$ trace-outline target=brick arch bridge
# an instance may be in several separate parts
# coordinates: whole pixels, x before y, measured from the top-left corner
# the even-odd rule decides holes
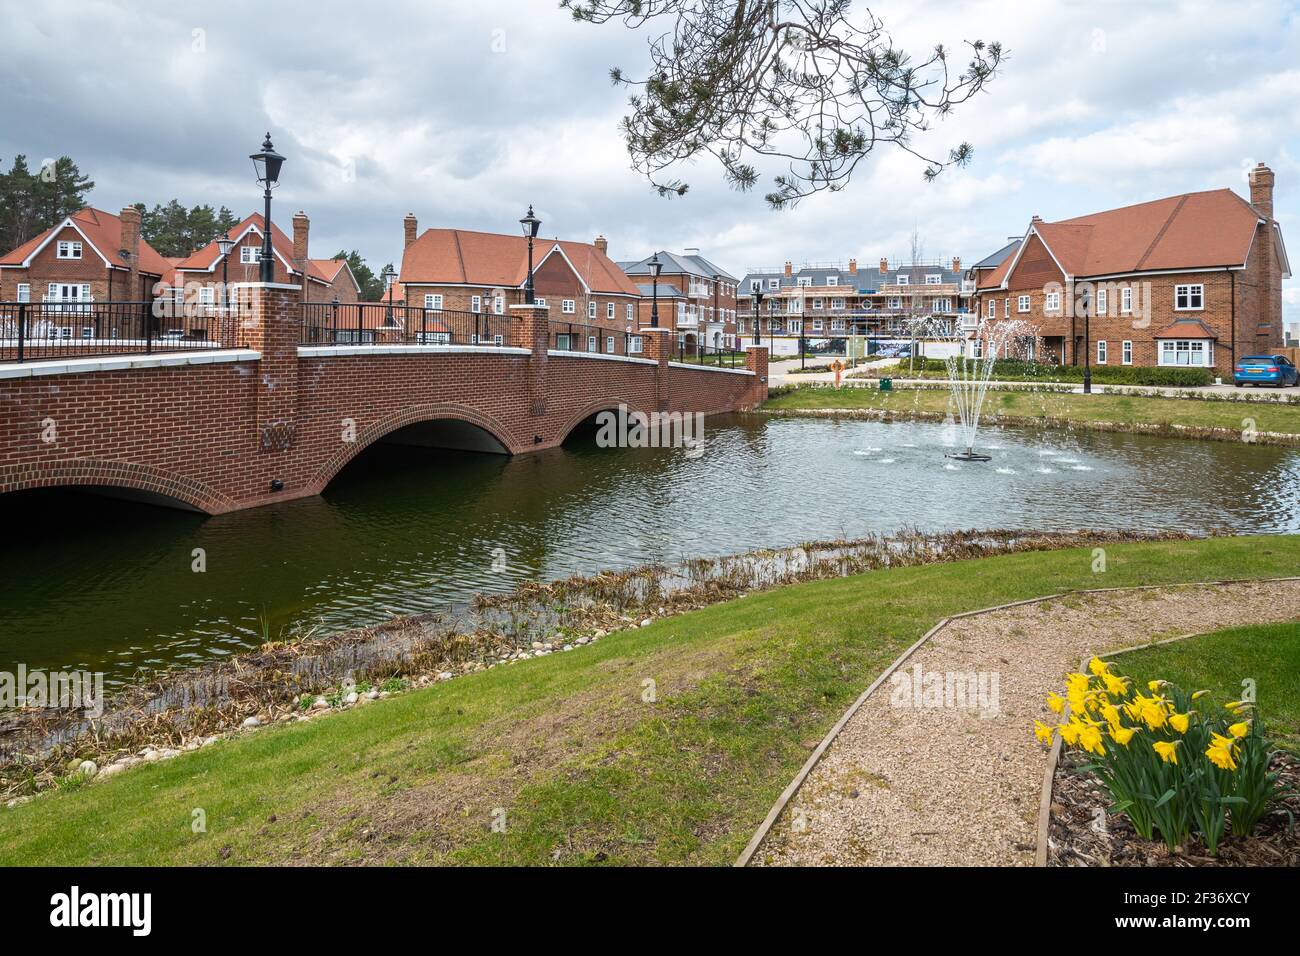
[[[388,440],[520,455],[558,446],[578,425],[600,411],[624,405],[632,410],[714,414],[754,407],[767,396],[767,352],[761,347],[749,350],[745,369],[714,369],[669,362],[669,330],[641,329],[643,352],[635,357],[548,350],[549,321],[545,307],[513,306],[510,343],[503,346],[409,345],[301,346],[298,290],[288,286],[256,285],[238,337],[242,348],[0,364],[0,493],[55,486],[92,487],[217,514],[319,493],[344,466],[375,441]]]

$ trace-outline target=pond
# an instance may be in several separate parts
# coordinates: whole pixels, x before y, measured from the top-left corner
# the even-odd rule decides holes
[[[521,579],[557,576],[912,528],[930,532],[969,528],[1300,531],[1300,450],[1103,433],[1001,429],[982,431],[981,448],[994,456],[991,463],[953,463],[942,456],[960,440],[954,428],[940,424],[780,418],[753,415],[709,418],[703,456],[667,449],[599,449],[591,442],[515,458],[377,444],[362,455],[318,497],[213,518],[81,493],[52,490],[0,495],[0,669],[73,667],[105,671],[110,685],[143,670],[205,662],[304,628],[345,629],[510,589]],[[206,570],[193,570],[199,548]]]

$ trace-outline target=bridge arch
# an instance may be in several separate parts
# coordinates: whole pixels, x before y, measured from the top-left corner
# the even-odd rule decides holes
[[[142,464],[92,459],[69,459],[21,466],[0,472],[0,494],[42,488],[75,487],[113,489],[123,493],[123,497],[214,515],[233,510],[238,506],[236,500],[201,481],[163,469]]]
[[[640,412],[646,415],[650,414],[640,404],[621,397],[612,397],[591,402],[568,418],[565,424],[560,430],[558,437],[558,443],[563,444],[578,427],[601,412],[606,411],[617,412],[620,405],[625,406],[629,412]]]
[[[378,441],[407,427],[430,423],[454,423],[471,427],[482,437],[483,445],[470,449],[514,455],[523,444],[499,421],[475,409],[451,403],[437,403],[410,407],[381,418],[362,429],[353,441],[345,443],[316,473],[310,485],[313,493],[320,493],[339,472],[360,453]],[[463,432],[461,437],[468,437],[469,432]]]

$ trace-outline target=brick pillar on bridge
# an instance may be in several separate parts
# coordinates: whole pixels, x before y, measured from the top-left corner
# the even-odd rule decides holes
[[[746,346],[746,368],[755,374],[753,389],[752,404],[757,405],[766,399],[768,388],[769,360],[768,346],[764,344]]]
[[[527,349],[532,353],[529,359],[529,393],[532,415],[540,416],[546,413],[546,387],[548,351],[550,336],[548,306],[539,304],[518,304],[509,306],[512,319],[510,346]]]
[[[240,345],[262,353],[258,368],[256,419],[260,454],[267,456],[268,482],[279,479],[288,485],[289,452],[294,443],[298,420],[299,361],[297,352],[301,327],[301,290],[300,286],[274,283],[249,283],[239,285],[238,292],[242,315]]]
[[[672,330],[664,327],[641,327],[638,332],[642,339],[643,357],[657,362],[655,378],[655,411],[668,411],[668,363],[671,355],[672,343]]]

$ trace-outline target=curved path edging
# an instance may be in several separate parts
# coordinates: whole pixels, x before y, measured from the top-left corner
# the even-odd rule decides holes
[[[844,727],[876,690],[919,649],[929,642],[933,636],[955,621],[1017,607],[1047,602],[1070,596],[1248,584],[1263,584],[1300,581],[1300,575],[1283,577],[1230,579],[1150,585],[1072,590],[991,606],[944,617],[892,662],[850,706],[827,733],[792,780],[783,791],[733,865],[746,868],[776,822]],[[1050,753],[1040,800],[1035,866],[1046,865],[1046,832],[1053,780],[1059,757],[1060,740],[1057,736]],[[1201,632],[1184,635],[1097,655],[1106,658],[1144,648],[1200,636]]]

